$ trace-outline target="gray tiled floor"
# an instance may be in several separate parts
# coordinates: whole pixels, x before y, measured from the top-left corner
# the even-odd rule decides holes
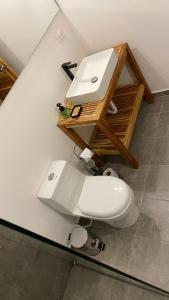
[[[138,117],[136,125],[134,131],[134,136],[133,134],[134,139],[135,137],[139,138],[140,137],[148,138],[153,138],[156,134],[157,125],[159,120],[159,112],[153,113],[145,112],[147,113],[140,113]]]
[[[161,114],[160,112],[159,119],[157,130],[157,137],[164,136],[168,136],[169,134],[169,112],[162,112]]]
[[[167,139],[165,135],[163,135],[159,137],[154,139],[154,144],[153,151],[150,156],[150,162],[153,164],[169,164],[169,139]]]
[[[99,255],[97,259],[102,261],[151,283],[169,291],[169,197],[169,96],[157,96],[155,103],[150,105],[144,102],[142,104],[133,137],[130,149],[140,162],[139,170],[131,169],[121,158],[116,159],[108,158],[107,165],[112,166],[120,173],[123,178],[134,190],[137,204],[140,209],[140,216],[136,224],[129,228],[123,229],[116,229],[102,222],[94,222],[92,230],[98,233],[106,243],[106,247],[105,252]]]
[[[145,192],[145,196],[148,198],[154,199],[169,200],[169,164],[158,164],[154,165],[150,165],[149,170],[146,186]]]
[[[169,243],[169,202],[167,201],[162,201],[164,200],[159,201],[154,199],[144,199],[143,205],[142,206],[140,215],[137,223],[135,227],[136,227],[137,234],[140,236],[147,237],[151,239],[154,239],[158,241],[163,241]]]
[[[152,152],[154,147],[155,139],[156,138],[146,138],[142,137],[140,138],[134,138],[132,141],[131,145],[130,150],[138,161],[142,164],[147,164],[151,161],[152,157]]]
[[[97,234],[102,237],[104,237],[104,241],[106,245],[106,250],[102,252],[98,255],[97,259],[109,265],[122,271],[126,270],[127,265],[131,250],[133,238],[133,235],[129,234],[124,234],[121,232],[117,231],[113,231],[109,229],[97,228]]]
[[[169,253],[169,245],[156,239],[151,239],[146,237],[142,237],[138,235],[136,235],[131,248],[131,252],[129,257],[127,271],[131,274],[157,286],[168,290],[169,282],[169,273],[168,269]]]
[[[54,247],[41,242],[13,230],[9,229],[5,226],[0,225],[0,299],[11,300],[62,300],[73,264],[74,257],[70,258],[70,256],[62,253]]]
[[[166,300],[169,298],[159,295],[155,294],[152,292],[136,286],[130,284],[114,278],[112,278],[89,269],[85,269],[78,265],[75,265],[72,270],[66,291],[64,296],[64,300],[124,300],[151,300],[155,299],[162,300]]]

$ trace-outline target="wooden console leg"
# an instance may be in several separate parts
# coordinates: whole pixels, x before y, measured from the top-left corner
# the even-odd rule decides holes
[[[88,148],[90,149],[89,145],[71,128],[67,128],[63,126],[59,125],[58,126],[69,138],[83,150],[83,149]],[[93,158],[95,161],[97,165],[102,166],[103,166],[104,162],[95,154],[94,154]],[[93,148],[92,151],[94,152]]]
[[[139,163],[138,162],[127,149],[123,144],[112,131],[110,133],[110,129],[107,122],[102,120],[97,123],[97,125],[101,130],[107,137],[110,141],[111,139],[112,144],[114,144],[117,148],[123,157],[124,158],[127,160],[128,160],[129,164],[134,168],[138,168]]]
[[[138,82],[143,84],[145,88],[144,94],[147,102],[152,103],[154,102],[154,97],[150,90],[150,89],[140,69],[130,48],[127,43],[126,49],[127,51],[127,61],[132,70],[138,81]]]

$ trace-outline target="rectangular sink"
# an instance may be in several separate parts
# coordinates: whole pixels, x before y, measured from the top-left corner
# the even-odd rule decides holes
[[[74,78],[66,95],[66,98],[71,100],[74,104],[80,104],[100,100],[104,98],[107,90],[118,60],[117,56],[113,48],[112,48],[97,53],[84,58],[81,62],[79,66],[76,74]]]

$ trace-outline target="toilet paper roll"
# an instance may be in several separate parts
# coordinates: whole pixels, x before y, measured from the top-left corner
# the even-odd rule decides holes
[[[103,175],[104,176],[110,176],[119,177],[117,173],[111,168],[108,168],[104,170]]]
[[[79,157],[83,159],[87,162],[91,159],[94,153],[90,150],[90,149],[86,148],[80,153]]]

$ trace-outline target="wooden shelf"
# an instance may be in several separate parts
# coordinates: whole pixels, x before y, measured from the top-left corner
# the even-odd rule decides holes
[[[121,70],[123,66],[127,56],[126,50],[127,44],[123,44],[113,47],[118,57],[118,61],[110,83],[104,99],[103,99],[99,101],[95,101],[88,103],[82,104],[82,112],[80,116],[80,117],[74,119],[70,118],[64,119],[61,115],[59,118],[58,122],[58,126],[64,126],[68,128],[73,127],[77,127],[82,125],[84,126],[85,125],[96,124],[99,119],[103,116],[108,107],[110,102],[111,102],[111,98],[118,82],[121,72]],[[71,101],[68,100],[66,104],[67,107],[72,108]]]
[[[88,103],[82,104],[82,111],[80,116],[76,118],[64,118],[61,114],[59,117],[58,125],[62,126],[66,126],[68,128],[73,127],[77,127],[87,125],[96,124],[96,122],[99,118],[99,116],[101,109],[103,105],[103,100],[99,101],[96,101]],[[67,101],[66,106],[67,107],[70,109],[74,108],[71,102],[72,101]]]
[[[116,105],[118,109],[118,113],[115,115],[111,115],[107,114],[106,119],[109,125],[110,131],[114,132],[114,133],[128,149],[130,143],[135,123],[141,102],[144,92],[144,86],[141,84],[136,86],[130,86],[116,89],[113,100]],[[115,145],[112,145],[112,143],[100,129],[97,125],[94,130],[89,144],[91,149],[95,151],[96,154],[120,154]]]
[[[74,119],[70,118],[65,119],[60,115],[57,125],[74,143],[78,144],[81,149],[87,148],[91,148],[95,155],[95,159],[101,159],[96,155],[115,154],[121,154],[129,163],[133,168],[138,168],[138,162],[130,152],[128,149],[131,139],[135,123],[143,95],[145,99],[148,103],[154,103],[154,98],[142,73],[127,43],[125,43],[120,45],[113,47],[117,55],[118,59],[117,63],[104,99],[99,101],[95,101],[88,103],[82,104],[82,112],[80,116]],[[127,86],[121,88],[117,88],[118,82],[125,63],[127,63],[135,76],[137,81],[137,85]],[[87,125],[96,125],[89,143],[86,143],[72,127],[86,126]],[[115,115],[106,114],[112,100],[113,99],[118,109],[118,113]],[[71,108],[73,106],[68,101],[67,106]]]
[[[3,65],[4,67],[2,71],[0,71],[0,97],[1,101],[2,99],[4,100],[10,90],[15,82],[17,78],[17,75],[13,69],[1,58],[0,59],[0,65]]]

